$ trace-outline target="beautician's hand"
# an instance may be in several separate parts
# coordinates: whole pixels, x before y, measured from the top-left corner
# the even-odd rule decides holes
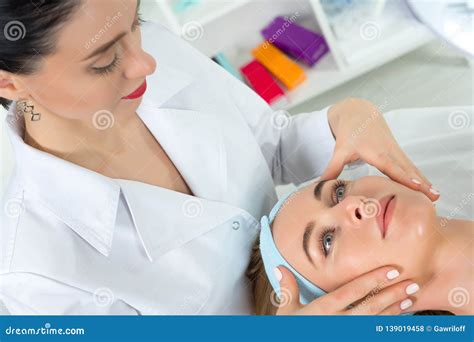
[[[399,273],[393,267],[387,266],[382,267],[361,276],[306,305],[300,304],[298,285],[292,273],[283,266],[278,266],[282,276],[280,281],[281,293],[280,305],[277,311],[276,315],[396,315],[404,312],[408,312],[413,302],[407,293],[407,287],[414,283],[409,280],[397,281],[397,277],[392,278]],[[410,289],[416,289],[418,286],[411,286]],[[353,305],[350,309],[346,308],[352,304]]]
[[[348,98],[330,107],[328,114],[328,121],[336,141],[335,149],[331,160],[322,175],[320,180],[337,178],[345,165],[360,159],[374,166],[393,180],[412,189],[422,191],[433,201],[439,199],[439,194],[428,180],[409,159],[397,143],[384,118],[375,105],[366,100],[355,98]]]

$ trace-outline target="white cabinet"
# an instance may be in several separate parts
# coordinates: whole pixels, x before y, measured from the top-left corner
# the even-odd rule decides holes
[[[288,109],[394,59],[424,44],[433,39],[432,34],[412,17],[401,0],[381,0],[369,11],[359,4],[371,0],[338,0],[356,3],[345,16],[331,16],[321,0],[200,0],[197,4],[189,6],[185,11],[178,13],[173,9],[177,0],[142,0],[141,14],[144,19],[162,23],[209,57],[219,52],[223,52],[237,69],[252,59],[251,50],[264,40],[259,31],[277,16],[294,17],[297,23],[322,34],[330,47],[330,52],[311,68],[298,63],[306,72],[307,80],[293,91],[287,91]]]

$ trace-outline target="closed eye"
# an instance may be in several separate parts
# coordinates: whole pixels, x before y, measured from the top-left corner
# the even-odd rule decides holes
[[[92,68],[95,73],[103,75],[104,74],[112,73],[119,64],[120,60],[120,57],[116,54],[114,57],[113,61],[108,65],[104,67],[96,68]]]
[[[120,59],[119,55],[115,54],[112,62],[106,66],[102,67],[92,67],[93,72],[101,75],[111,73],[114,71],[119,64]],[[138,0],[137,5],[136,14],[133,22],[131,26],[131,31],[134,32],[136,31],[137,27],[141,26],[142,23],[145,22],[141,17],[139,10],[140,4],[140,0]],[[92,55],[96,54],[103,53],[107,51],[119,41],[122,37],[126,35],[126,33],[122,33],[113,40],[113,41],[101,48]],[[91,58],[92,56],[88,57]]]

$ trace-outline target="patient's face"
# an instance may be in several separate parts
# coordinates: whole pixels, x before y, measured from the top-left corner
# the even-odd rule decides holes
[[[435,230],[436,215],[434,205],[425,195],[394,182],[385,177],[369,176],[353,181],[331,180],[322,183],[317,187],[318,181],[301,189],[286,202],[273,222],[272,229],[275,242],[281,253],[290,264],[304,276],[326,291],[329,292],[362,274],[384,265],[392,265],[398,267],[403,279],[409,278],[421,283],[430,277],[428,263],[439,237]],[[320,191],[320,196],[315,196],[315,187]],[[384,217],[388,228],[384,231]],[[303,247],[303,240],[307,240],[306,248]]]

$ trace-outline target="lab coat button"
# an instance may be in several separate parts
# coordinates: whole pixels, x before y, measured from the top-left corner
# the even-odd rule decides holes
[[[232,227],[234,230],[238,230],[240,227],[240,222],[238,221],[233,221],[232,226]]]

